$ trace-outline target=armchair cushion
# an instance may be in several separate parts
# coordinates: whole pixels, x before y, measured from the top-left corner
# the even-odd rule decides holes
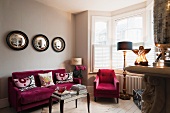
[[[96,89],[98,90],[95,92],[99,93],[103,94],[101,93],[108,94],[116,94],[116,86],[115,88],[114,84],[108,83],[100,83]]]
[[[114,77],[114,73],[115,75],[114,70],[104,69],[99,69],[98,75],[99,77],[100,83],[114,83],[114,78],[113,80]]]

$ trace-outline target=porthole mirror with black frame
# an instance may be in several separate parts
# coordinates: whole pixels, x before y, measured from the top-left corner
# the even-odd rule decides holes
[[[52,40],[52,44],[51,42],[53,50],[57,52],[62,52],[65,48],[65,42],[63,38],[59,37],[56,37]]]
[[[47,50],[49,46],[49,42],[48,38],[44,35],[43,34],[39,34],[35,36],[34,35],[32,42],[32,46],[33,44],[34,49],[40,52]]]
[[[22,50],[26,48],[28,46],[29,40],[27,36],[24,32],[16,30],[14,31],[12,31],[7,35],[6,40],[7,43],[10,48],[14,50]]]

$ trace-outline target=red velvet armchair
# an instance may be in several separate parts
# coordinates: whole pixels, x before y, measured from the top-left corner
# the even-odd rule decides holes
[[[118,102],[119,98],[119,82],[116,78],[116,76],[114,70],[108,69],[99,69],[99,71],[97,73],[96,79],[94,81],[94,98],[95,102],[97,97],[113,98],[117,98],[117,104],[119,101]]]

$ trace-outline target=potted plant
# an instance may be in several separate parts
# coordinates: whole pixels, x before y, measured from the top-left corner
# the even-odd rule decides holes
[[[75,66],[75,68],[73,72],[73,76],[76,78],[82,78],[82,71],[85,70],[86,70],[86,66],[80,65],[82,66]]]

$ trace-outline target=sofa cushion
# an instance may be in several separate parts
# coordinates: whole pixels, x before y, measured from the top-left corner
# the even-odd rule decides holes
[[[39,74],[39,78],[41,83],[41,87],[45,87],[53,85],[55,85],[53,81],[52,74],[52,72],[47,72],[49,73],[44,73],[40,74],[39,72],[38,76]]]
[[[56,83],[62,83],[73,82],[73,72],[69,72],[71,73],[56,73],[56,79],[57,79]]]
[[[13,80],[14,79],[19,78],[23,78],[27,77],[31,75],[34,75],[34,79],[35,79],[36,86],[41,86],[41,84],[39,78],[38,73],[43,73],[43,70],[32,70],[34,71],[29,71],[17,72],[13,72],[12,75]]]
[[[47,99],[49,99],[52,94],[54,91],[53,89],[44,87],[37,87],[23,92],[22,91],[20,96],[21,98],[20,101],[21,99],[21,104],[26,104],[36,102]]]
[[[54,83],[56,83],[56,73],[65,73],[66,72],[65,69],[56,69],[54,70],[44,70],[44,73],[52,72],[53,80]]]
[[[66,81],[68,79],[69,75],[69,73],[63,73],[59,74],[61,73],[56,73],[56,77],[57,81]]]
[[[36,87],[34,77],[32,74],[31,76],[30,76],[23,78],[13,79],[13,80],[15,84],[19,89],[19,90],[23,91],[34,88]]]
[[[116,89],[114,85],[115,84],[107,83],[100,83],[96,89],[97,94],[98,93],[105,94],[115,94],[116,93]]]

